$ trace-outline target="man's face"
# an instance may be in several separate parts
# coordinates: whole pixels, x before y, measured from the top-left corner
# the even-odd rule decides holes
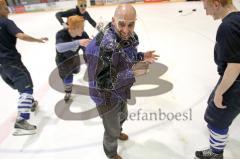
[[[118,34],[119,34],[120,38],[124,40],[128,40],[133,34],[135,26],[135,21],[136,21],[135,19],[129,20],[117,19],[113,18],[113,23],[115,27]]]
[[[82,34],[84,30],[82,27],[77,27],[79,28],[71,29],[70,30],[72,37],[81,36],[82,36]]]
[[[7,6],[1,6],[0,9],[0,16],[3,17],[8,17],[9,11]]]
[[[83,14],[86,10],[87,4],[84,2],[80,2],[78,5],[79,11]]]
[[[203,0],[203,5],[206,12],[206,15],[208,15],[212,16],[214,20],[220,19],[221,18],[220,15],[220,9],[221,5],[219,1],[211,0]]]

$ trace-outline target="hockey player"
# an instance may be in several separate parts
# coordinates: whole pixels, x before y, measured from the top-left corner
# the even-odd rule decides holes
[[[210,141],[210,148],[202,151],[197,151],[195,154],[197,159],[223,159],[223,152],[228,140],[228,134],[229,128],[233,121],[240,112],[240,97],[239,99],[240,91],[240,25],[240,12],[236,10],[232,3],[232,0],[203,0],[204,7],[206,11],[206,14],[212,16],[214,20],[221,19],[222,21],[218,29],[216,37],[216,41],[214,53],[214,60],[217,65],[218,71],[220,78],[215,88],[209,98],[208,102],[208,106],[205,113],[205,119],[208,124],[208,128],[210,133],[209,143]]]
[[[88,71],[90,90],[89,90],[91,97],[96,104],[99,114],[102,118],[104,129],[105,129],[103,141],[103,145],[106,156],[111,159],[121,159],[121,156],[117,154],[118,139],[124,141],[128,140],[128,135],[122,132],[122,127],[128,115],[127,103],[127,99],[130,99],[130,89],[135,81],[135,78],[133,70],[133,65],[141,61],[152,63],[159,57],[153,53],[155,51],[150,51],[143,53],[137,51],[137,47],[139,43],[137,35],[134,31],[136,19],[136,9],[131,5],[125,4],[118,6],[112,19],[112,22],[105,27],[103,31],[99,32],[95,38],[91,42],[86,49],[86,53],[88,64]]]
[[[77,3],[77,4],[76,8],[61,12],[57,12],[56,15],[56,17],[60,23],[64,28],[68,28],[67,27],[68,24],[64,22],[62,18],[65,17],[66,17],[66,18],[70,16],[77,15],[81,16],[86,20],[95,28],[99,30],[102,26],[101,26],[102,24],[97,25],[97,24],[91,17],[86,9],[87,8],[87,4],[86,0],[78,0]]]
[[[79,73],[80,69],[80,58],[78,52],[81,48],[84,53],[86,47],[90,41],[89,37],[85,31],[84,30],[84,18],[80,16],[76,15],[68,18],[67,23],[68,21],[68,28],[58,31],[56,35],[56,63],[58,67],[59,74],[64,83],[65,95],[64,100],[67,101],[70,99],[72,90],[73,74]]]
[[[18,113],[16,121],[14,126],[15,130],[14,135],[30,135],[36,133],[36,126],[31,124],[26,120],[30,119],[30,110],[33,109],[34,104],[33,95],[32,97],[33,91],[33,85],[31,77],[28,71],[22,62],[20,53],[16,50],[16,44],[17,38],[25,41],[32,42],[36,42],[43,43],[49,39],[43,38],[37,39],[30,36],[24,33],[20,30],[12,20],[8,19],[9,10],[6,4],[3,0],[0,0],[0,38],[1,36],[0,45],[0,74],[3,80],[10,86],[14,89],[17,89],[20,94],[18,105]]]

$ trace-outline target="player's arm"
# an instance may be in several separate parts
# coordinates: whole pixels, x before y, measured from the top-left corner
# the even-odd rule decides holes
[[[59,53],[65,53],[67,51],[75,51],[77,50],[79,46],[86,47],[89,43],[91,40],[89,39],[80,39],[82,40],[77,40],[70,42],[65,42],[56,44],[56,48]]]
[[[44,43],[49,40],[47,39],[49,38],[44,37],[40,38],[35,38],[24,33],[17,33],[15,36],[19,39],[30,42],[35,42]]]
[[[95,28],[97,26],[96,22],[92,19],[88,12],[86,13],[86,17],[85,17],[88,22]]]
[[[38,42],[43,43],[49,39],[47,38],[39,38],[41,39],[34,38],[26,34],[20,29],[17,26],[12,20],[7,20],[6,23],[8,32],[13,36],[14,36],[22,40],[32,42]]]
[[[63,17],[68,17],[73,15],[76,14],[75,11],[76,13],[75,9],[70,9],[70,10],[59,12],[58,11],[55,15],[57,19],[60,23],[62,25],[66,24],[65,23],[63,20]]]
[[[216,89],[215,93],[214,102],[216,106],[217,107],[223,109],[227,107],[223,105],[223,95],[233,84],[235,80],[236,80],[240,73],[240,53],[239,55],[240,49],[239,40],[236,40],[236,38],[235,29],[232,25],[228,25],[224,24],[226,25],[221,25],[219,28],[219,32],[221,32],[221,36],[219,38],[217,35],[219,50],[223,51],[221,55],[227,63],[227,66],[223,75],[222,80]]]
[[[221,98],[226,91],[231,87],[237,78],[240,74],[240,63],[228,63],[227,67],[225,71],[221,82],[217,88],[215,92],[216,99],[217,98]],[[220,107],[222,106],[222,101],[222,100],[215,99],[215,104]],[[219,103],[220,101],[221,103]]]

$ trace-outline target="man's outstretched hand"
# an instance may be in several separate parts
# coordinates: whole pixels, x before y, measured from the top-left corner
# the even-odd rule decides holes
[[[157,55],[156,56],[155,51],[148,51],[144,53],[144,62],[149,62],[151,65],[153,63],[158,59],[159,55]]]

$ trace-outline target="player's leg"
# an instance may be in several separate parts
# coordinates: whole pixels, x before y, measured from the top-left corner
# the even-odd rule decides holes
[[[59,75],[63,82],[65,95],[64,98],[65,101],[67,102],[71,97],[72,90],[73,84],[73,74],[79,73],[80,71],[80,59],[79,55],[75,56],[69,58],[62,55],[58,55],[58,53],[56,57],[56,62],[58,69]]]
[[[15,130],[15,131],[13,135],[28,135],[35,134],[36,132],[36,126],[31,124],[27,122],[30,118],[30,112],[32,108],[34,99],[33,98],[32,93],[33,95],[33,85],[31,77],[28,71],[25,66],[22,64],[20,65],[13,65],[5,67],[5,73],[12,82],[13,83],[13,87],[19,91],[20,95],[18,102],[18,113],[16,121],[14,126]]]
[[[228,106],[227,107],[226,109],[220,109],[216,107],[213,100],[214,100],[214,90],[210,97],[208,101],[208,106],[205,113],[205,120],[207,121],[210,134],[210,139],[209,137],[210,144],[210,148],[202,151],[197,151],[196,154],[196,158],[199,159],[221,159],[223,158],[224,148],[226,147],[228,139],[228,132],[229,128],[233,121],[240,112],[240,101],[238,97],[237,96],[240,92],[240,83],[236,82],[235,83],[232,88],[228,89],[230,90],[224,94],[224,105]]]
[[[58,71],[59,75],[63,82],[64,90],[65,93],[64,100],[67,101],[70,99],[71,94],[72,90],[72,86],[73,76],[71,75],[69,75],[68,68],[69,62],[68,64],[67,58],[63,55],[57,54],[55,59],[58,69]]]
[[[64,89],[65,93],[64,99],[66,102],[70,100],[72,91],[72,89],[73,83],[72,85],[73,81],[73,75],[68,75],[70,76],[65,77],[63,81],[64,85]]]
[[[6,68],[6,66],[5,68],[2,64],[0,67],[0,73],[1,77],[5,83],[7,83],[11,88],[15,89],[14,83],[12,81],[9,77],[6,71],[5,72]]]

